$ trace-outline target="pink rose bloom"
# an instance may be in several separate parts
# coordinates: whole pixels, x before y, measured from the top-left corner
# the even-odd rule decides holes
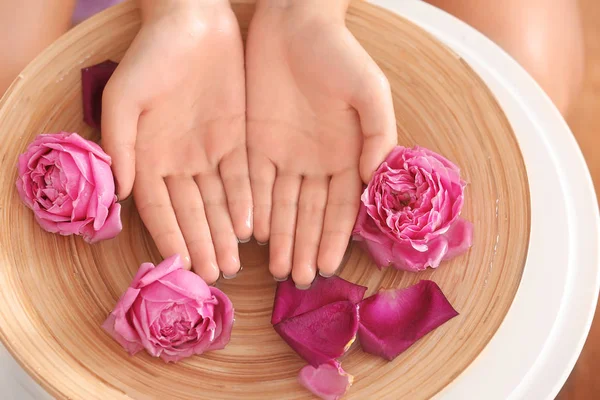
[[[15,185],[22,200],[34,213],[37,221],[46,231],[63,235],[80,234],[89,244],[114,237],[121,231],[120,204],[116,201],[114,180],[111,170],[111,159],[98,145],[81,137],[77,134],[61,132],[56,134],[43,134],[38,136],[28,147],[25,153],[19,156],[18,165],[18,178]]]
[[[155,267],[152,263],[143,263],[130,286],[122,296],[102,327],[108,333],[132,355],[144,349],[153,356],[162,358],[166,362],[175,362],[195,354],[201,354],[207,351],[223,349],[229,343],[234,317],[234,312],[232,304],[228,297],[218,289],[209,286],[196,274],[183,268],[181,258],[177,255],[165,260]]]
[[[472,225],[459,217],[462,209],[465,183],[460,177],[458,167],[440,155],[424,148],[416,147],[411,149],[397,146],[375,173],[361,197],[362,202],[353,232],[353,239],[359,242],[370,254],[379,267],[393,266],[398,269],[413,271],[423,270],[428,267],[437,268],[442,260],[449,259],[466,251],[472,244]]]

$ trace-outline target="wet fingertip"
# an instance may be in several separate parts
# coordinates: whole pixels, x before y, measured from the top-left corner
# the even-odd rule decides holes
[[[296,288],[300,290],[306,290],[310,288],[311,286],[310,284],[306,285],[295,284]]]
[[[319,271],[319,275],[324,278],[329,278],[335,275],[335,271],[332,273],[324,273],[323,271]]]

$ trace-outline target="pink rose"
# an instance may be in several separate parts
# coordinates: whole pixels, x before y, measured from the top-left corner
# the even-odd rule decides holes
[[[396,268],[411,271],[423,270],[427,267],[437,268],[442,260],[448,259],[464,252],[472,245],[472,225],[459,217],[463,203],[463,194],[466,184],[460,177],[458,167],[440,155],[424,148],[416,147],[411,149],[397,146],[375,173],[361,197],[362,202],[353,233],[353,239],[361,243],[380,268],[392,265]]]
[[[103,328],[132,355],[144,349],[153,356],[162,358],[165,362],[175,362],[195,354],[201,354],[207,351],[223,349],[229,341],[234,318],[234,312],[232,304],[228,297],[218,289],[209,286],[196,274],[184,269],[180,257],[176,255],[165,260],[155,267],[151,262],[142,264],[133,281],[104,323]]]
[[[43,134],[38,136],[28,147],[25,153],[19,156],[18,165],[18,177],[16,184],[19,195],[25,204],[33,210],[37,221],[47,231],[64,235],[79,234],[88,242],[92,243],[115,237],[122,229],[120,214],[121,206],[116,201],[114,181],[110,166],[112,160],[98,145],[81,137],[77,134],[61,132],[56,134]]]

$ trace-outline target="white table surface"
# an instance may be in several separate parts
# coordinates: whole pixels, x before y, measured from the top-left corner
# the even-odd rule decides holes
[[[529,252],[522,281],[513,304],[500,328],[480,355],[455,381],[435,397],[446,400],[553,399],[564,383],[579,356],[592,321],[600,286],[600,222],[597,203],[590,175],[580,151],[568,127],[549,99],[529,75],[512,59],[484,36],[453,17],[423,2],[412,0],[371,0],[371,2],[396,12],[432,33],[467,61],[488,85],[498,100],[512,125],[522,150],[530,183],[532,220]],[[0,398],[6,400],[29,400],[50,398],[18,365],[0,345]]]

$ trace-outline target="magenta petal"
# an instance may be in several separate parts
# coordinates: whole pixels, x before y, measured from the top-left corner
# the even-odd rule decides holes
[[[321,365],[316,368],[311,365],[303,367],[300,372],[298,378],[299,383],[316,396],[323,400],[340,400],[353,383],[353,376],[347,373],[343,370],[338,362],[330,362]]]
[[[458,218],[445,235],[448,241],[448,250],[443,260],[446,260],[462,254],[468,250],[472,246],[473,234],[473,225],[468,221],[461,218]]]
[[[349,301],[338,301],[283,321],[273,327],[277,332],[287,343],[293,349],[308,362],[314,366],[320,365],[343,355],[355,339],[358,327],[359,317],[357,306]]]
[[[341,301],[349,301],[354,304],[356,304],[361,301],[367,288],[366,287],[354,284],[336,276],[328,278],[324,278],[319,276],[312,285],[309,290],[298,290],[291,279],[279,283],[277,288],[271,322],[274,326],[275,325],[286,319],[291,318],[316,309],[331,303]]]
[[[118,65],[118,63],[108,60],[101,63],[85,68],[81,69],[82,77],[82,93],[84,121],[93,128],[100,128],[101,123],[102,101],[102,94],[105,87]]]
[[[358,335],[362,347],[365,352],[380,356],[388,360],[392,360],[426,334],[458,315],[435,282],[427,280],[423,280],[417,284],[404,289],[391,290],[381,290],[376,294],[362,301],[359,306],[360,316],[360,323]]]

